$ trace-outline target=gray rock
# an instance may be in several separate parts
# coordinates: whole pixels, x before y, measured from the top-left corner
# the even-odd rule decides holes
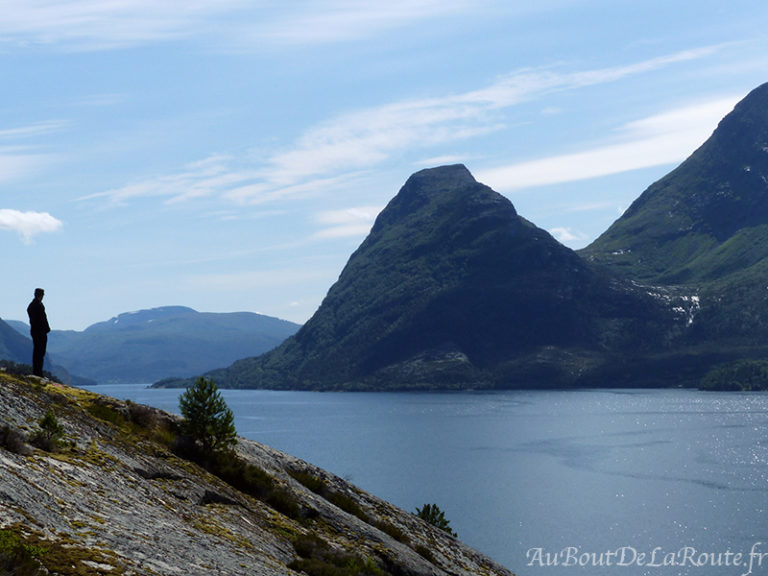
[[[0,374],[0,402],[4,424],[29,436],[35,432],[39,419],[51,408],[66,432],[62,449],[55,454],[32,449],[26,456],[0,446],[0,528],[14,532],[27,543],[44,547],[48,552],[39,559],[51,573],[67,570],[81,574],[112,574],[207,575],[214,574],[283,575],[295,573],[289,566],[299,558],[296,542],[319,537],[335,555],[356,555],[390,573],[406,575],[512,575],[509,571],[441,530],[317,467],[256,442],[239,439],[236,455],[267,472],[302,511],[302,518],[289,518],[262,501],[239,491],[195,464],[176,456],[166,445],[177,417],[153,409],[153,429],[142,429],[123,417],[130,412],[126,404],[81,390],[53,384],[18,380]],[[298,472],[315,479],[323,488],[318,494],[295,479]],[[354,515],[330,501],[340,498],[354,509]]]

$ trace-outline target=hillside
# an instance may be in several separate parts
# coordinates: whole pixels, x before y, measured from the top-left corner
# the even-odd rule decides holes
[[[710,138],[675,170],[649,187],[609,229],[581,253],[585,258],[627,278],[655,285],[686,285],[686,290],[699,296],[700,310],[690,335],[690,344],[704,346],[732,357],[761,357],[765,355],[764,343],[768,337],[768,293],[765,280],[768,276],[768,84],[764,84],[749,93],[720,123]]]
[[[205,575],[214,574],[280,576],[303,573],[313,576],[323,574],[397,576],[484,575],[510,576],[510,572],[444,532],[314,466],[260,444],[240,438],[236,458],[249,472],[238,488],[172,451],[177,418],[154,409],[125,403],[72,388],[14,379],[0,373],[0,396],[4,425],[0,432],[0,572],[21,575],[45,574],[92,576],[108,574]],[[26,445],[46,411],[53,411],[65,434],[60,450],[49,452]]]
[[[23,336],[10,324],[0,319],[0,360],[7,360],[19,363],[31,364],[32,356],[32,343],[31,338]],[[27,325],[27,334],[29,329]]]
[[[377,389],[488,388],[569,386],[585,385],[587,377],[615,379],[615,357],[625,366],[634,364],[639,354],[665,352],[685,327],[686,299],[674,292],[642,289],[594,267],[545,232],[519,216],[510,201],[474,179],[463,165],[427,169],[413,175],[378,217],[368,237],[350,259],[314,316],[292,337],[276,349],[257,358],[242,359],[227,369],[209,372],[220,386],[309,389]]]
[[[590,260],[604,264],[638,281],[659,284],[699,283],[722,280],[731,274],[738,274],[764,260],[768,253],[768,244],[764,241],[768,235],[768,82],[752,91],[720,123],[710,138],[676,169],[649,187],[611,227],[581,253]]]
[[[93,380],[99,383],[130,383],[151,382],[167,376],[191,376],[254,354],[265,352],[277,346],[298,329],[299,325],[279,319],[253,313],[202,313],[186,307],[170,306],[122,314],[107,321],[94,324],[81,332],[53,330],[49,336],[48,352],[51,358],[70,372]],[[23,331],[29,330],[26,325],[18,323]]]

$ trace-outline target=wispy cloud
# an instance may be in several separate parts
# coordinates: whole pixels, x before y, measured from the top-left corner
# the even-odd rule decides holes
[[[263,203],[282,198],[306,196],[347,184],[361,172],[375,168],[401,155],[426,154],[442,146],[476,138],[508,128],[505,109],[542,97],[550,92],[571,90],[601,83],[613,82],[626,77],[705,57],[719,48],[704,47],[622,66],[574,72],[557,72],[551,69],[523,70],[507,75],[480,89],[440,97],[404,100],[380,106],[356,110],[334,117],[310,127],[290,146],[260,160],[215,156],[185,167],[176,174],[169,174],[89,196],[85,199],[105,198],[116,204],[142,197],[165,197],[167,203],[207,196],[215,196],[242,203]],[[700,138],[699,131],[691,128],[694,114],[700,121],[723,111],[722,103],[706,103],[702,109],[688,109],[626,125],[622,142],[599,149],[487,170],[484,177],[487,183],[505,188],[543,184],[600,175],[609,167],[616,172],[673,161],[690,148],[691,137]]]
[[[498,2],[485,0],[390,0],[385,3],[362,3],[346,0],[327,0],[323,2],[304,1],[291,2],[289,9],[256,21],[242,40],[258,41],[281,45],[301,45],[350,41],[368,37],[387,30],[441,17],[457,16],[465,12],[482,10],[482,5],[494,5]]]
[[[376,217],[381,210],[381,206],[361,206],[346,209],[325,211],[319,213],[315,216],[315,220],[324,227],[314,235],[317,238],[333,238],[353,236],[363,236],[369,232]]]
[[[30,243],[33,237],[39,234],[54,232],[60,229],[63,225],[61,221],[55,218],[46,212],[25,212],[9,209],[0,209],[0,229],[14,231],[21,235],[25,243]]]
[[[46,122],[41,122],[29,125],[12,128],[7,128],[0,130],[0,139],[9,139],[32,138],[47,135],[59,131],[70,124],[64,121],[48,121]]]
[[[15,147],[0,147],[0,182],[8,182],[19,179],[33,172],[43,164],[50,160],[49,156],[33,153],[26,149]]]
[[[578,152],[547,157],[479,171],[477,178],[500,191],[504,191],[590,179],[655,166],[673,164],[682,161],[706,140],[722,117],[728,113],[739,100],[738,95],[690,105],[629,123],[621,129],[618,142]]]
[[[47,0],[0,0],[0,35],[5,43],[50,45],[61,45],[78,50],[104,50],[193,37],[206,39],[221,47],[253,50],[266,46],[305,45],[356,40],[394,28],[444,15],[451,16],[471,8],[477,9],[476,3],[465,0],[392,0],[383,4],[362,4],[345,0],[298,0],[288,3],[277,3],[255,0],[188,0],[181,5],[172,1],[132,0],[72,0],[65,2],[51,2]]]
[[[65,2],[51,2],[47,0],[7,0],[0,2],[0,33],[5,43],[51,45],[64,45],[70,48],[85,50],[107,49],[183,37],[201,29],[207,18],[243,3],[224,0],[191,0],[184,3],[183,10],[175,2],[143,0],[105,0],[98,2],[90,0],[76,0]]]

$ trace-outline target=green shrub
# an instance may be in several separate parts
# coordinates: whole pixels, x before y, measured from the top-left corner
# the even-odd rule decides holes
[[[6,424],[0,431],[0,447],[4,448],[9,451],[18,454],[26,454],[28,450],[23,433],[13,428]]]
[[[26,544],[16,533],[9,530],[0,530],[0,574],[6,574],[16,576],[37,576],[44,573],[38,558],[46,553],[46,550],[40,547]]]
[[[427,560],[435,565],[436,561],[433,553],[430,549],[425,546],[420,544],[415,547],[414,551]]]
[[[415,514],[430,524],[431,524],[453,536],[457,535],[450,527],[450,522],[446,519],[443,511],[435,504],[425,504],[421,509],[417,508]]]
[[[738,391],[751,391],[768,390],[768,360],[753,360],[746,359],[718,365],[711,369],[702,379],[700,387],[703,390]]]
[[[89,414],[98,419],[112,424],[118,427],[123,427],[125,424],[125,418],[119,410],[112,406],[101,401],[96,401],[96,402],[89,404],[86,409]]]
[[[406,544],[410,542],[408,535],[396,526],[384,520],[380,520],[372,523],[372,525],[397,541]]]
[[[150,430],[156,427],[158,423],[158,419],[156,410],[148,406],[135,403],[129,400],[127,404],[129,418],[131,422],[142,428]]]
[[[54,452],[60,449],[62,440],[64,433],[64,429],[59,423],[53,411],[49,409],[43,417],[38,422],[40,429],[34,433],[31,440],[34,445],[43,450],[50,452]]]
[[[233,414],[226,404],[213,380],[201,377],[181,395],[179,402],[180,410],[184,419],[181,425],[182,432],[198,444],[204,453],[227,449],[235,444],[237,440]]]
[[[295,479],[312,491],[346,512],[357,517],[366,523],[370,523],[370,519],[362,509],[354,498],[330,488],[322,479],[307,471],[297,471],[293,470],[288,473]]]
[[[279,512],[293,519],[298,520],[302,518],[301,509],[289,492],[280,486],[270,474],[240,457],[232,450],[221,450],[207,453],[200,450],[199,446],[180,439],[173,448],[174,452],[181,457],[197,463],[232,487],[269,505]]]
[[[332,549],[325,540],[313,534],[297,536],[293,541],[294,549],[299,557],[287,566],[293,570],[306,573],[310,576],[386,576],[390,573],[381,568],[375,560],[371,558]]]

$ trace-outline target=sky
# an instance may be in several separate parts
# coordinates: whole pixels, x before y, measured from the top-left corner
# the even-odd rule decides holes
[[[43,287],[51,327],[75,331],[125,312],[170,305],[188,306],[202,312],[250,311],[302,323],[311,317],[376,218],[414,171],[462,162],[478,180],[510,199],[520,214],[574,250],[590,244],[651,184],[692,154],[740,99],[768,79],[768,4],[762,0],[536,0],[389,0],[377,3],[347,0],[190,0],[183,2],[156,0],[0,0],[0,239],[3,265],[0,283],[0,318],[22,320],[35,287]]]

